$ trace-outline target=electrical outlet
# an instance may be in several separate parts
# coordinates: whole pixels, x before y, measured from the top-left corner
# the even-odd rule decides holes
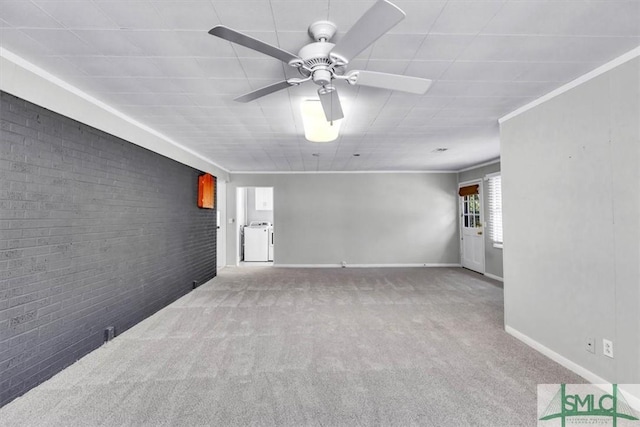
[[[115,336],[115,328],[112,326],[110,326],[106,328],[104,332],[104,342],[107,342],[112,340]]]
[[[588,352],[596,354],[595,353],[595,338],[589,337],[590,338],[586,338],[586,346],[585,348]]]
[[[603,354],[608,357],[612,358],[614,357],[613,352],[613,345],[612,341],[605,339],[603,339]]]

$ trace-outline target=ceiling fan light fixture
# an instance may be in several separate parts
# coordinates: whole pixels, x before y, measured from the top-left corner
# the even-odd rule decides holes
[[[335,141],[338,137],[342,120],[335,120],[331,122],[327,121],[321,102],[316,99],[302,100],[301,109],[305,137],[308,141],[317,143],[330,142]]]

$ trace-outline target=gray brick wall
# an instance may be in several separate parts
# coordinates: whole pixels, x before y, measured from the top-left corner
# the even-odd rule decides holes
[[[215,211],[198,209],[196,205],[198,171],[182,164],[5,93],[0,95],[0,407],[101,345],[105,327],[112,326],[120,333],[190,291],[194,280],[202,283],[216,275],[216,234]]]

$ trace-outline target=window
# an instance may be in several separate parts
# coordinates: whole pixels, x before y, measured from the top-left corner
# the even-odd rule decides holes
[[[487,175],[488,187],[489,221],[489,233],[495,247],[502,248],[503,241],[502,218],[502,202],[501,179],[501,175],[499,174]]]
[[[482,226],[480,218],[480,206],[479,193],[467,195],[463,196],[463,222],[465,228],[473,228]]]

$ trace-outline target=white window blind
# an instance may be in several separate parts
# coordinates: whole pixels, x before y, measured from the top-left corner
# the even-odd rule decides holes
[[[489,215],[489,231],[491,240],[495,243],[503,243],[502,214],[502,202],[501,179],[501,175],[493,175],[488,178]]]

